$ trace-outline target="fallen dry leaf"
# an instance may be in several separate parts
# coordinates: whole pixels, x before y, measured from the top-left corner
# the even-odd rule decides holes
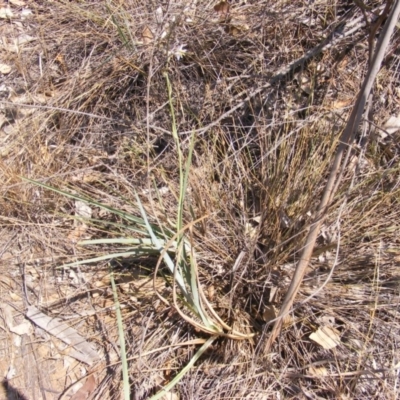
[[[144,44],[148,44],[152,42],[154,38],[154,36],[151,30],[148,26],[145,26],[145,27],[142,32],[142,40]]]
[[[220,19],[222,19],[226,18],[229,13],[230,7],[229,3],[228,3],[225,1],[221,1],[221,2],[214,6],[214,11],[218,14]]]
[[[396,133],[400,128],[400,115],[398,116],[391,116],[384,125],[383,128],[386,131],[384,132],[381,131],[381,136],[383,139],[387,137],[389,135]]]
[[[8,7],[4,7],[0,8],[0,19],[9,19],[13,17],[13,15],[12,10]]]
[[[163,11],[161,6],[159,6],[155,11],[155,18],[157,23],[160,24],[163,22]]]
[[[309,338],[314,341],[322,347],[327,350],[332,349],[339,345],[340,343],[340,338],[338,333],[334,328],[330,328],[326,326],[324,327],[320,328],[315,332],[310,335]]]
[[[353,101],[353,99],[349,98],[347,99],[343,99],[334,101],[332,104],[331,109],[334,110],[341,109],[347,107],[351,105]]]
[[[27,322],[24,322],[16,326],[10,327],[10,330],[11,332],[21,336],[22,335],[31,333],[32,327],[31,323]]]
[[[320,377],[327,376],[328,374],[328,372],[326,368],[322,366],[321,367],[315,366],[310,366],[308,369],[308,374],[315,377]]]
[[[32,11],[30,9],[24,8],[21,12],[20,14],[21,18],[21,20],[24,20],[33,15]]]
[[[11,66],[10,66],[6,64],[0,63],[0,73],[4,75],[6,75],[10,73],[12,69]]]
[[[24,33],[24,34],[19,35],[16,40],[16,44],[19,46],[23,45],[27,43],[29,43],[36,40],[38,38],[36,38]]]
[[[90,375],[87,379],[83,386],[69,399],[72,400],[84,400],[88,399],[91,393],[95,390],[96,386],[96,381],[94,375]]]
[[[78,200],[76,201],[75,202],[75,216],[81,217],[86,219],[90,219],[92,215],[92,210],[90,206],[85,202]]]

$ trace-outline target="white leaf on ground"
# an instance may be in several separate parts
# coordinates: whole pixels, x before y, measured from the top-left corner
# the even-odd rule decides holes
[[[10,73],[12,69],[11,66],[10,66],[6,64],[0,63],[0,73],[4,74],[5,75]]]
[[[8,7],[4,7],[0,8],[0,19],[8,19],[13,17],[13,15],[12,10]]]
[[[31,323],[28,322],[24,322],[14,327],[10,327],[10,330],[11,332],[21,336],[22,335],[26,334],[30,334],[32,326]]]
[[[37,39],[36,38],[31,36],[27,34],[20,34],[16,40],[16,44],[19,45],[19,46],[33,41]]]
[[[70,327],[58,318],[50,318],[34,306],[29,306],[27,310],[26,317],[28,318],[38,326],[70,346],[74,347],[73,351],[70,352],[69,355],[82,361],[89,365],[91,365],[100,358],[96,350],[74,329]]]
[[[396,133],[400,128],[400,115],[398,116],[391,116],[384,125],[383,128],[386,132],[380,132],[382,139],[384,139],[389,135]]]
[[[75,200],[75,215],[83,218],[90,219],[92,215],[92,210],[90,206],[86,203],[82,201],[77,200],[76,202]]]
[[[14,366],[12,365],[10,365],[10,366],[7,373],[6,378],[8,380],[10,380],[16,376],[16,370]]]
[[[21,20],[24,20],[34,14],[32,12],[30,9],[26,8],[24,8],[21,12],[20,17],[21,15]]]
[[[159,7],[155,10],[155,18],[157,23],[160,24],[162,23],[163,19],[163,11],[161,6]]]
[[[22,343],[22,336],[20,336],[16,334],[12,335],[13,337],[13,343],[15,347],[21,347]]]
[[[327,350],[334,348],[340,344],[340,338],[337,331],[335,329],[331,328],[325,326],[325,327],[320,328],[315,332],[310,335],[309,338],[317,343],[322,347]]]

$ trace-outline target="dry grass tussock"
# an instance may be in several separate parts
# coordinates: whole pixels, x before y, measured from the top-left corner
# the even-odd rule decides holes
[[[22,286],[20,313],[30,303],[53,315],[73,318],[73,325],[107,356],[93,368],[97,383],[92,398],[120,398],[121,386],[118,340],[108,266],[105,262],[65,270],[55,269],[64,263],[110,252],[110,247],[76,245],[79,239],[132,236],[132,232],[120,225],[120,218],[95,206],[83,228],[76,220],[76,203],[67,197],[21,181],[21,175],[140,216],[134,193],[138,193],[151,222],[167,229],[175,229],[179,192],[179,167],[166,79],[170,81],[180,147],[186,160],[193,131],[195,140],[184,211],[184,223],[208,216],[186,233],[197,253],[200,284],[220,317],[240,332],[256,334],[252,340],[218,339],[171,392],[180,399],[353,398],[395,399],[399,383],[399,298],[400,254],[399,246],[400,176],[398,136],[383,134],[380,129],[391,115],[398,115],[400,96],[398,71],[400,35],[396,32],[377,80],[372,99],[328,215],[295,306],[270,354],[263,354],[262,346],[287,288],[323,189],[340,134],[368,66],[369,21],[382,11],[381,1],[365,1],[365,9],[346,1],[233,1],[229,8],[210,1],[58,1],[29,4],[33,14],[23,25],[26,33],[35,38],[16,53],[2,49],[6,61],[16,67],[5,78],[0,112],[5,116],[1,136],[1,269],[15,292]],[[131,389],[137,399],[147,399],[166,384],[187,364],[199,346],[192,340],[207,337],[182,319],[172,306],[163,304],[155,293],[150,277],[159,256],[116,259],[111,262],[118,285],[124,325]],[[322,327],[333,333],[339,342],[329,350],[309,338]],[[165,297],[171,301],[171,279],[165,270],[154,281]],[[324,47],[306,60],[280,72],[323,43]],[[12,20],[0,23],[9,35],[19,29]],[[332,278],[313,298],[301,303],[319,289],[334,266]]]

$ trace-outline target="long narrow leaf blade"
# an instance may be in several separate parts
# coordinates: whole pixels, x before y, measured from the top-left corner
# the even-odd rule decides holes
[[[153,242],[157,249],[161,252],[164,249],[160,241],[156,236],[153,231],[149,222],[145,211],[139,197],[136,192],[136,196],[140,211],[144,220],[150,236]],[[180,274],[176,274],[176,280],[178,285],[185,296],[189,303],[193,303],[188,295],[182,276]],[[172,274],[174,274],[175,265],[167,252],[164,256],[164,261],[165,261]]]

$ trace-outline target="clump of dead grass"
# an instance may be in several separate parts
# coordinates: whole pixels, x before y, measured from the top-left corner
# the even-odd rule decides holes
[[[73,244],[80,237],[69,217],[75,211],[73,202],[40,189],[20,184],[19,175],[41,180],[59,187],[68,187],[121,210],[138,214],[134,194],[137,190],[153,223],[173,226],[179,192],[179,177],[176,145],[172,139],[167,89],[163,73],[167,71],[172,83],[177,126],[184,155],[188,150],[188,132],[203,128],[227,113],[221,122],[196,137],[184,220],[188,221],[209,214],[209,218],[195,227],[191,236],[198,253],[200,282],[221,317],[238,330],[256,333],[255,340],[242,342],[219,339],[174,390],[183,398],[260,398],[264,397],[395,398],[398,344],[398,244],[399,185],[398,148],[394,142],[383,143],[372,137],[365,147],[361,140],[354,144],[354,155],[328,216],[298,302],[271,354],[260,354],[258,340],[269,333],[265,326],[270,317],[266,311],[279,306],[287,288],[324,183],[337,140],[368,62],[366,28],[296,69],[230,113],[236,103],[266,83],[276,72],[322,42],[341,18],[360,18],[363,12],[344,3],[323,2],[313,8],[290,2],[249,1],[231,5],[230,15],[220,15],[211,3],[172,2],[164,5],[129,1],[125,2],[37,3],[33,30],[38,34],[38,46],[23,53],[17,75],[26,77],[22,89],[32,97],[11,99],[35,107],[32,114],[16,120],[9,150],[2,163],[1,174],[4,179],[2,207],[7,230],[26,233],[40,248],[55,257],[81,257],[102,252],[104,248],[81,249]],[[159,301],[145,272],[138,277],[131,270],[145,266],[150,275],[155,259],[118,261],[120,301],[124,306],[124,321],[132,391],[138,399],[147,398],[167,383],[195,353],[196,346],[189,341],[199,336],[176,312]],[[59,287],[60,302],[37,301],[37,305],[64,313],[66,309],[96,309],[96,315],[86,318],[86,325],[108,356],[107,375],[99,375],[97,398],[120,396],[120,372],[112,294],[99,265],[76,290]],[[376,124],[380,125],[397,109],[397,54],[394,49],[380,74],[371,113]],[[339,333],[341,345],[327,351],[309,339],[310,334],[327,323]],[[113,225],[113,217],[94,209],[95,217],[110,224],[90,226],[82,237],[118,236],[125,233]],[[299,303],[318,289],[332,267],[338,245],[337,265],[329,284],[304,306]],[[168,297],[170,290],[162,279],[159,283]],[[181,59],[175,55],[178,48],[187,50]],[[345,195],[348,203],[338,214]],[[379,2],[369,1],[368,6],[377,7]],[[39,69],[37,54],[42,53]]]

